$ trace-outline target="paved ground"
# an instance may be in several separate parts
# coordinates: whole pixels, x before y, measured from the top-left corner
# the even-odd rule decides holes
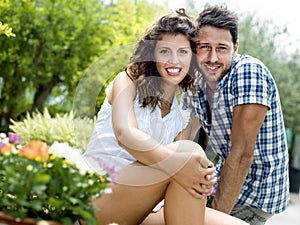
[[[293,193],[291,193],[291,200],[290,205],[286,211],[280,214],[274,216],[270,219],[267,221],[266,225],[299,225],[300,223],[300,192],[299,194]]]

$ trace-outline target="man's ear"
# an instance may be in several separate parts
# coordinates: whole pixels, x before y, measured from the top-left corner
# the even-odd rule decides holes
[[[239,44],[238,39],[237,41],[234,45],[234,51],[233,56],[235,57],[237,55],[238,51],[238,46]]]

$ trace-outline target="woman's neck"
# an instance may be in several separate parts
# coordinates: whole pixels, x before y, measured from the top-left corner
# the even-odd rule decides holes
[[[172,104],[172,101],[167,100],[163,98],[163,99],[160,100],[160,101],[161,117],[163,118],[165,116],[170,113]]]
[[[169,83],[165,83],[164,86],[164,92],[163,96],[160,100],[161,115],[163,119],[164,115],[165,116],[170,112],[172,104],[175,94],[175,93],[177,86],[173,84]]]

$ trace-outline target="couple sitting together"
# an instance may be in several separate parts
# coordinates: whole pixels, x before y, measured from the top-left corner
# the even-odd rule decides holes
[[[288,157],[282,113],[277,88],[271,74],[264,64],[252,57],[238,54],[238,29],[237,16],[224,5],[206,7],[194,22],[182,8],[176,12],[163,16],[149,28],[138,42],[128,64],[123,72],[119,73],[106,89],[106,98],[99,112],[94,132],[84,156],[89,162],[96,157],[118,171],[117,182],[109,185],[112,190],[112,194],[104,194],[92,203],[99,209],[96,214],[100,224],[114,223],[132,225],[163,225],[225,225],[264,224],[269,217],[285,210],[289,201],[288,178]],[[210,139],[210,145],[219,158],[219,162],[215,165],[207,158],[205,152],[198,143],[193,141],[201,126]],[[213,188],[217,190],[211,208],[206,207],[207,197],[211,195]],[[182,110],[187,110],[189,117],[188,123],[183,116]],[[176,94],[178,89],[183,91],[179,101]]]

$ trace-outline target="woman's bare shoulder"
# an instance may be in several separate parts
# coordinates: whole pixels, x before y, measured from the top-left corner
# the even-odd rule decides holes
[[[125,71],[121,72],[114,78],[113,85],[112,90],[108,95],[108,99],[109,103],[112,103],[112,98],[113,100],[114,96],[117,96],[123,92],[124,93],[128,93],[128,90],[131,94],[133,99],[135,98],[136,94],[136,90],[132,80],[128,77]],[[124,92],[125,91],[127,92]]]
[[[132,84],[133,82],[130,78],[125,71],[121,71],[123,72],[118,73],[116,77],[115,76],[115,81],[113,82],[120,82],[124,83],[125,82],[129,84]]]

